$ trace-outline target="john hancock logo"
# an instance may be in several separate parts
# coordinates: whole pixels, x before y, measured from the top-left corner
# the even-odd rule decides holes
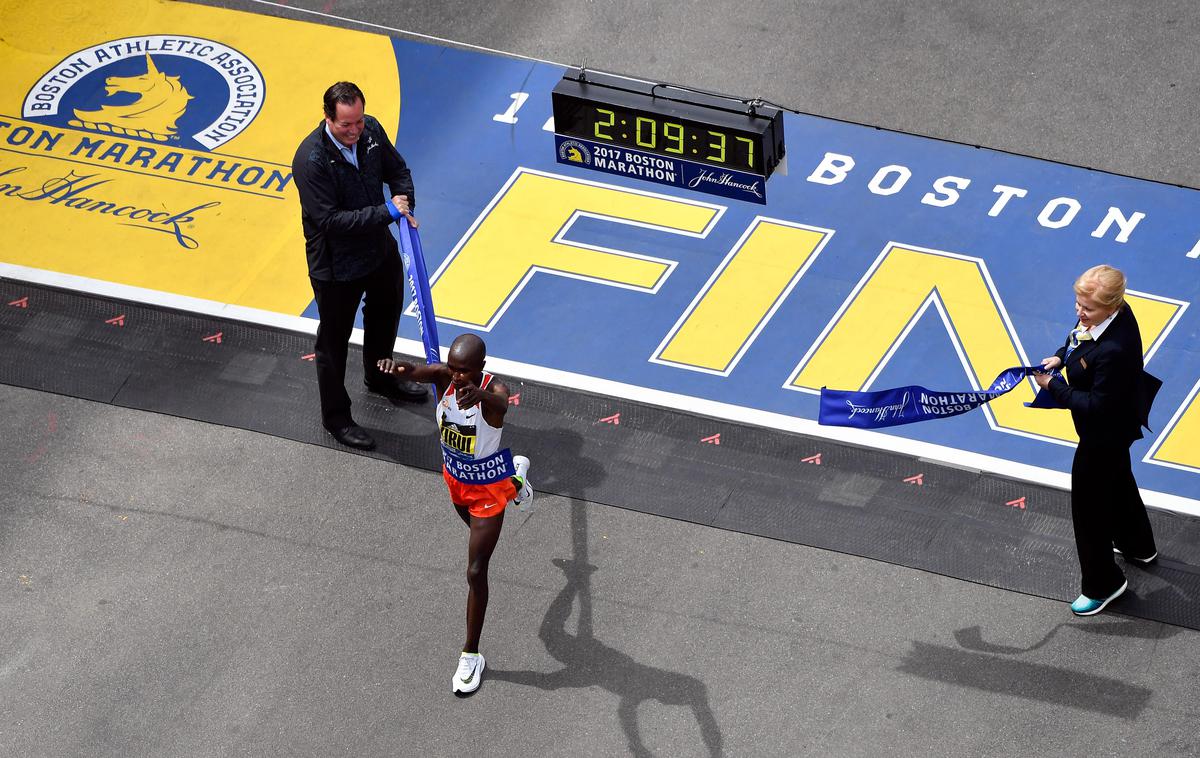
[[[240,193],[279,198],[292,178],[287,166],[251,158],[229,156],[215,152],[243,132],[261,112],[265,96],[265,81],[257,66],[246,55],[221,42],[183,35],[145,35],[104,42],[71,53],[52,67],[28,90],[17,125],[0,121],[9,145],[31,158],[53,158],[72,163],[60,176],[34,178],[28,165],[6,168],[6,182],[19,175],[24,185],[3,184],[0,194],[113,216],[121,224],[170,233],[183,248],[196,249],[198,242],[180,229],[180,220],[194,221],[197,214],[222,204],[217,200],[187,209],[169,209],[156,200],[157,209],[140,208],[120,196],[119,186],[128,176],[82,170],[77,167],[106,168]]]
[[[760,186],[760,180],[748,181],[741,181],[732,174],[726,171],[719,171],[703,169],[688,182],[688,187],[694,189],[709,186],[723,187],[735,190],[739,192],[752,195],[760,200],[764,199]]]
[[[580,164],[586,166],[592,165],[592,157],[590,149],[584,144],[576,140],[572,140],[568,139],[561,142],[558,148],[558,155],[561,162],[567,162]]]

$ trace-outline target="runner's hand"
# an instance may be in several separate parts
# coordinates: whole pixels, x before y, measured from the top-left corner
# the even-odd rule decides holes
[[[383,373],[398,376],[402,376],[413,371],[416,365],[408,361],[388,359],[383,359],[377,362],[378,369]]]
[[[477,386],[471,383],[467,383],[456,388],[456,399],[458,406],[462,409],[469,409],[480,403],[484,397],[484,391]]]

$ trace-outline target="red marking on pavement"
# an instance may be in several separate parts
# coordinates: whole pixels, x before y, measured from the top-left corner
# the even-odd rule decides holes
[[[609,416],[600,418],[598,421],[600,423],[608,423],[614,425],[620,425],[620,414],[619,412]]]
[[[509,396],[508,401],[510,405],[519,406],[520,404],[521,393],[517,393]]]
[[[1026,496],[1021,497],[1004,503],[1009,506],[1018,508],[1023,510],[1026,509]]]
[[[328,0],[323,7],[322,12],[325,13],[329,13],[333,8],[334,4],[334,0]]]
[[[10,306],[14,306],[20,308],[28,308],[28,296],[25,296],[13,301],[11,301],[7,304]]]
[[[114,325],[122,328],[125,324],[125,314],[121,314],[113,318],[108,319],[104,322],[107,324]]]
[[[701,438],[700,442],[710,444],[717,445],[721,445],[720,439],[721,435],[718,433],[708,437]]]
[[[902,481],[906,483],[914,484],[919,486],[923,486],[923,473],[918,473],[916,475],[904,478]]]
[[[807,457],[801,459],[801,462],[814,464],[817,465],[821,465],[821,453],[817,453],[817,454]]]
[[[24,457],[25,462],[31,464],[37,462],[48,450],[48,440],[50,435],[56,433],[58,424],[56,412],[50,411],[47,417],[47,427],[34,451]]]
[[[306,361],[311,361],[309,362],[315,361],[315,353],[311,353],[313,354],[302,355],[300,359]]]
[[[204,337],[202,341],[222,344],[223,332],[218,332],[214,334]]]

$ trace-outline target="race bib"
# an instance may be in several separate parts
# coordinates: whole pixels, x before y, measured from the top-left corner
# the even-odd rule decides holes
[[[476,459],[464,456],[456,451],[443,445],[442,448],[443,460],[446,471],[455,479],[461,483],[471,485],[481,485],[494,483],[515,475],[515,470],[510,449],[506,448],[484,458]]]

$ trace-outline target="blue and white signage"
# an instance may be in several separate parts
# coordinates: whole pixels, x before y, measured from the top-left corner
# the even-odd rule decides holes
[[[733,170],[725,167],[704,164],[618,146],[556,134],[555,138],[556,156],[559,163],[588,168],[613,174],[759,204],[766,204],[766,178],[760,175]]]

